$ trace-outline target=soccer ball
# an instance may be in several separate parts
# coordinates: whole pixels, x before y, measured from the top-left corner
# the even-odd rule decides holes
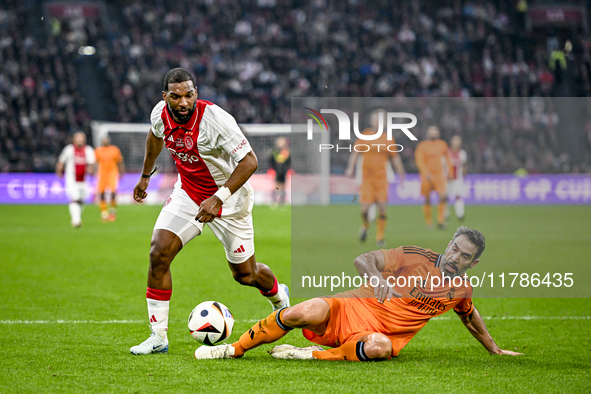
[[[194,308],[191,313],[188,320],[188,327],[193,338],[198,341],[206,345],[212,346],[226,339],[231,335],[234,323],[234,319],[231,313],[227,307],[219,302],[211,301],[207,301],[201,303]]]

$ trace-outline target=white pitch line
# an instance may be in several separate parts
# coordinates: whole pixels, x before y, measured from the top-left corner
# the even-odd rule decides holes
[[[144,323],[144,321],[134,320],[106,320],[102,321],[92,320],[0,320],[0,324],[135,324]]]
[[[0,320],[0,324],[14,325],[15,324],[143,324],[147,321],[141,320],[61,320]],[[591,316],[483,316],[483,320],[591,320]],[[236,320],[237,323],[253,323],[259,321],[256,319],[247,319],[243,320]],[[431,320],[453,320],[453,318],[448,316],[433,317]],[[175,323],[179,323],[176,320]]]
[[[591,320],[591,316],[481,316],[485,320]],[[452,317],[446,316],[440,316],[430,319],[433,320],[452,320]]]

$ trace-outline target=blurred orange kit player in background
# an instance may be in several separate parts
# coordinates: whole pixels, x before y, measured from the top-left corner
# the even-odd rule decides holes
[[[425,197],[425,202],[423,206],[423,211],[426,223],[428,228],[432,228],[433,224],[432,219],[432,210],[430,197],[431,191],[436,191],[439,197],[439,202],[437,208],[437,220],[440,228],[444,229],[446,225],[445,221],[445,217],[447,197],[447,176],[451,161],[449,155],[449,148],[447,143],[439,138],[440,134],[439,129],[435,126],[430,126],[427,130],[427,139],[420,142],[417,147],[415,153],[415,161],[420,174],[421,184],[421,195]]]
[[[400,178],[400,184],[404,184],[405,170],[401,159],[397,152],[388,150],[388,146],[395,144],[394,139],[388,140],[385,132],[378,139],[369,141],[359,139],[355,142],[355,146],[364,145],[368,147],[368,151],[355,151],[350,155],[345,175],[353,177],[360,153],[363,161],[361,167],[361,184],[359,190],[359,199],[361,206],[362,226],[360,230],[359,237],[363,243],[366,239],[368,230],[370,226],[369,211],[372,204],[376,203],[379,213],[377,224],[376,244],[380,247],[385,246],[384,235],[387,218],[387,207],[389,183],[388,176],[388,168],[390,160]],[[370,115],[371,128],[364,130],[362,134],[367,135],[375,135],[379,127],[379,117],[382,112],[382,119],[385,118],[385,110],[378,109],[373,111]]]
[[[96,161],[98,165],[98,170],[97,193],[100,199],[99,205],[103,222],[110,221],[114,221],[116,217],[116,197],[119,180],[120,175],[124,173],[124,167],[123,158],[120,150],[117,146],[111,145],[109,137],[102,138],[102,146],[95,149]],[[107,211],[107,204],[105,196],[107,190],[111,191],[110,207]]]

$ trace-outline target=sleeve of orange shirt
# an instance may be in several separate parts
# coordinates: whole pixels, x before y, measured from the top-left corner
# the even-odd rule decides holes
[[[470,314],[474,310],[473,303],[471,297],[469,298],[461,298],[459,303],[454,307],[454,311],[459,315],[465,315]]]
[[[420,143],[419,143],[415,151],[415,162],[420,174],[427,174],[428,172],[426,160],[424,150],[424,144]]]
[[[95,151],[96,164],[98,165],[101,161],[102,159],[102,155],[103,151],[102,147],[98,147],[100,148],[96,148]]]
[[[404,253],[402,247],[398,247],[398,248],[386,250],[387,249],[382,249],[382,253],[384,254],[385,263],[383,272],[395,272],[403,266],[404,262]]]

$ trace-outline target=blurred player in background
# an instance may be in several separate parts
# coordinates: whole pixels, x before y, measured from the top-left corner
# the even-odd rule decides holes
[[[168,328],[169,302],[172,292],[172,280],[170,266],[176,254],[194,238],[201,235],[205,222],[223,245],[228,263],[235,280],[243,285],[256,287],[271,303],[274,310],[289,306],[289,290],[285,284],[280,285],[269,267],[255,260],[254,231],[251,212],[254,201],[254,192],[248,180],[258,167],[258,161],[249,143],[231,115],[213,103],[199,99],[193,76],[187,70],[176,68],[167,73],[164,79],[162,99],[154,108],[151,115],[151,129],[147,137],[144,163],[141,177],[134,190],[134,199],[140,203],[145,197],[156,159],[165,145],[172,155],[179,173],[179,178],[170,197],[164,206],[155,224],[151,241],[150,260],[146,294],[151,335],[147,340],[129,350],[133,354],[166,353],[168,349],[167,332]]]
[[[122,155],[120,149],[116,146],[110,144],[110,139],[107,135],[102,141],[102,146],[97,148],[95,152],[98,168],[97,193],[100,199],[99,205],[103,222],[116,220],[116,198],[119,178],[124,172],[124,164]],[[111,192],[110,207],[107,211],[106,192],[107,189]]]
[[[350,177],[354,176],[358,164],[358,160],[361,156],[361,184],[359,190],[359,197],[361,208],[362,225],[359,234],[360,241],[365,242],[370,224],[369,211],[373,203],[377,204],[378,212],[376,242],[379,247],[385,246],[384,235],[387,219],[387,207],[389,183],[388,174],[390,161],[399,175],[401,185],[404,181],[405,171],[401,159],[397,152],[390,152],[387,147],[396,143],[394,139],[388,140],[385,131],[377,140],[367,141],[359,139],[355,142],[355,146],[362,144],[368,146],[369,150],[362,153],[355,151],[350,155],[345,175]],[[385,119],[385,110],[379,109],[370,113],[370,121],[371,127],[363,131],[363,135],[375,135],[379,127],[379,118]],[[385,128],[385,120],[381,125]]]
[[[291,155],[286,138],[281,137],[276,140],[275,148],[272,151],[269,158],[270,166],[275,172],[275,188],[273,192],[273,205],[283,205],[285,202],[285,181],[288,170],[289,171],[291,164]]]
[[[427,227],[431,229],[433,227],[430,195],[432,191],[436,191],[439,197],[439,202],[437,206],[437,218],[438,226],[443,230],[446,226],[445,219],[447,195],[447,176],[449,169],[449,149],[447,143],[439,138],[441,134],[437,126],[429,126],[427,130],[427,139],[420,142],[417,147],[415,153],[415,161],[420,174],[421,184],[421,193],[425,198],[425,202],[423,206],[423,211]]]
[[[277,346],[270,352],[273,357],[281,359],[315,359],[331,361],[372,361],[385,360],[397,355],[416,334],[434,317],[453,310],[468,330],[486,349],[490,354],[513,355],[521,354],[499,348],[489,333],[483,320],[472,301],[472,288],[464,272],[476,265],[485,247],[485,240],[482,234],[476,230],[459,227],[443,254],[413,246],[407,246],[389,250],[378,250],[359,255],[354,262],[360,276],[370,278],[363,287],[332,296],[310,299],[294,306],[279,310],[257,323],[234,343],[212,347],[202,346],[195,350],[195,358],[200,359],[233,358],[240,357],[247,351],[260,345],[277,341],[295,328],[301,328],[305,338],[315,343],[333,348],[326,350],[319,346],[300,348],[285,344]],[[440,279],[432,290],[429,277]],[[461,285],[453,284],[459,276]],[[367,283],[376,283],[374,288]],[[418,278],[419,284],[411,279]],[[404,285],[400,279],[405,278]]]
[[[462,147],[462,138],[458,135],[454,135],[450,142],[449,158],[451,164],[448,179],[449,181],[448,196],[454,199],[454,207],[455,213],[459,220],[464,220],[464,202],[462,197],[463,183],[463,177],[467,170],[467,153]]]
[[[86,196],[86,185],[87,175],[93,175],[93,171],[95,160],[94,149],[86,144],[86,137],[84,133],[80,132],[76,132],[73,137],[72,144],[67,145],[62,151],[58,159],[56,167],[56,175],[61,178],[65,175],[65,186],[67,194],[70,199],[69,210],[72,226],[76,228],[81,226],[81,222],[82,205]]]

